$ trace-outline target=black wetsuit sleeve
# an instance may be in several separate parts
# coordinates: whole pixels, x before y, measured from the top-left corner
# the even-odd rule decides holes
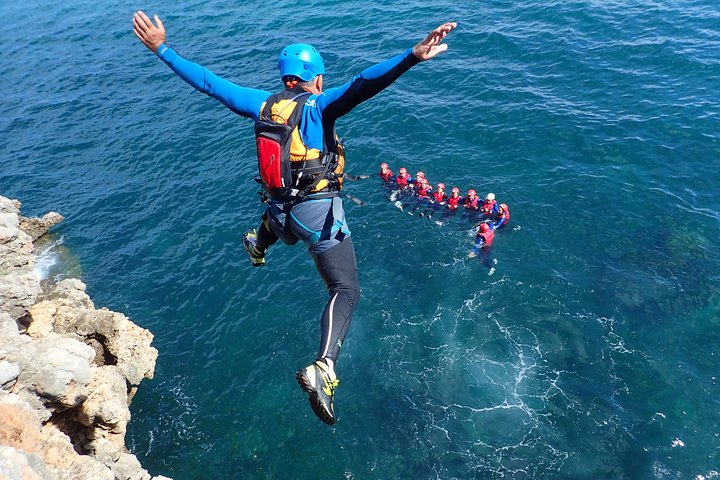
[[[341,86],[327,91],[319,98],[320,106],[322,110],[323,118],[332,121],[345,115],[358,105],[374,96],[390,85],[405,72],[420,61],[410,50],[369,68],[354,77],[347,83]]]

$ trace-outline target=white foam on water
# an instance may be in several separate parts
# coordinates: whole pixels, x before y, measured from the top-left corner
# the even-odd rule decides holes
[[[671,444],[672,448],[679,447],[685,447],[685,443],[680,439],[679,438],[675,438],[672,442]]]
[[[64,243],[64,238],[60,236],[44,245],[36,256],[35,266],[33,271],[37,278],[42,281],[47,279],[53,267],[59,263],[58,247]]]
[[[699,474],[695,477],[695,480],[705,480],[713,478],[717,478],[720,477],[720,472],[713,470],[709,471],[705,475]]]
[[[564,373],[548,367],[544,362],[540,339],[528,328],[503,323],[502,310],[493,312],[483,308],[494,294],[489,287],[466,299],[457,311],[439,306],[433,314],[404,317],[396,325],[392,363],[404,372],[406,401],[422,416],[424,425],[416,434],[418,443],[424,445],[431,459],[439,454],[432,467],[441,479],[450,473],[440,459],[444,455],[455,455],[471,477],[483,475],[514,478],[533,477],[541,472],[558,471],[570,455],[556,447],[555,430],[550,413],[557,402],[568,408],[576,408],[572,399],[563,391],[559,381]],[[504,346],[505,354],[499,358],[489,357],[484,344],[487,340]],[[413,348],[405,349],[419,340],[425,342],[422,348],[426,355],[422,355]],[[469,323],[485,324],[468,338]]]

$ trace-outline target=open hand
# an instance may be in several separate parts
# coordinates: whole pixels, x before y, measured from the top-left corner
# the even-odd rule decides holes
[[[133,30],[135,34],[146,47],[155,53],[156,53],[161,44],[163,44],[166,40],[166,35],[164,25],[158,16],[154,14],[154,19],[157,27],[143,11],[137,11],[133,17]]]
[[[431,59],[438,54],[447,50],[448,46],[440,42],[457,26],[457,22],[449,22],[444,24],[443,24],[431,31],[425,39],[413,47],[413,54],[422,61]]]

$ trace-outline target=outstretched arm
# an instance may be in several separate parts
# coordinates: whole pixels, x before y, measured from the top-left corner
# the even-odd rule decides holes
[[[419,62],[431,59],[448,48],[446,44],[440,42],[457,26],[457,22],[448,22],[431,31],[424,40],[402,54],[368,68],[342,86],[328,90],[318,98],[318,104],[326,118],[338,118],[350,112],[354,107],[371,98],[390,85],[405,72]]]
[[[259,116],[261,105],[271,93],[265,91],[242,87],[222,78],[200,65],[185,59],[165,44],[166,36],[164,25],[158,16],[154,15],[155,24],[143,11],[137,11],[133,17],[133,30],[135,34],[145,46],[160,57],[176,74],[197,90],[216,99],[237,114],[255,119]]]

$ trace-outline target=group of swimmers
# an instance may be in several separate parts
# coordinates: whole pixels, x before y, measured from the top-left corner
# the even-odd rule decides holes
[[[469,189],[464,197],[460,195],[460,188],[452,187],[450,195],[446,193],[445,183],[438,183],[434,189],[421,170],[413,178],[405,167],[400,168],[396,176],[386,163],[381,163],[379,175],[390,190],[390,200],[402,211],[409,207],[408,213],[412,215],[418,211],[420,216],[431,218],[436,215],[441,215],[436,223],[443,225],[448,218],[455,215],[461,210],[466,217],[473,221],[473,228],[476,232],[474,244],[467,256],[471,258],[480,255],[481,262],[489,269],[488,275],[494,274],[496,261],[491,253],[495,230],[507,225],[510,218],[508,204],[496,202],[494,193],[488,193],[482,202],[475,189]]]

